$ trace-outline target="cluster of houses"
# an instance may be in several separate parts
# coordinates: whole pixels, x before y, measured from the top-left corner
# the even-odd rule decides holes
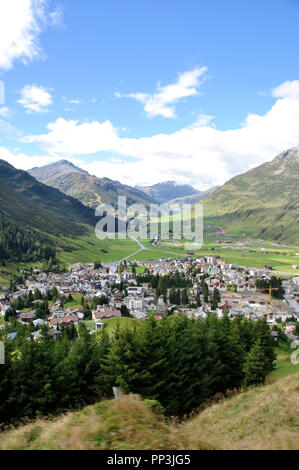
[[[150,312],[155,314],[157,319],[170,312],[174,314],[184,312],[187,316],[196,318],[200,317],[205,318],[212,309],[211,304],[201,299],[201,306],[195,307],[197,298],[201,291],[201,283],[203,276],[211,295],[216,288],[222,297],[216,310],[217,316],[222,317],[225,311],[232,317],[241,314],[248,318],[256,319],[266,316],[269,323],[274,324],[280,321],[287,322],[287,333],[291,335],[294,328],[294,322],[287,320],[299,319],[299,277],[284,281],[285,299],[276,305],[268,304],[267,297],[256,289],[256,280],[270,280],[273,274],[271,266],[266,266],[262,269],[229,264],[218,255],[195,257],[191,254],[184,258],[162,259],[137,263],[152,274],[162,276],[177,272],[191,280],[188,296],[191,307],[187,305],[170,305],[169,296],[157,296],[155,290],[147,282],[137,286],[136,277],[131,268],[131,264],[128,260],[125,266],[115,263],[106,264],[96,269],[92,263],[83,264],[77,263],[71,265],[68,272],[63,274],[47,273],[35,269],[24,285],[18,285],[13,293],[3,286],[0,296],[0,315],[4,315],[13,300],[26,295],[31,289],[32,293],[37,289],[44,295],[55,286],[59,295],[58,301],[49,305],[50,314],[47,319],[36,318],[35,310],[18,312],[18,320],[23,323],[33,322],[35,326],[47,324],[54,335],[59,335],[61,325],[76,325],[84,319],[84,310],[79,305],[75,308],[68,307],[63,302],[69,294],[78,293],[88,300],[105,296],[107,301],[106,305],[99,305],[92,312],[93,332],[103,327],[105,320],[122,316],[120,309],[124,305],[132,316],[145,321]]]

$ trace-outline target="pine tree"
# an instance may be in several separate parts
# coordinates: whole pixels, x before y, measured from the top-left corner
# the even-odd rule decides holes
[[[241,384],[244,377],[244,372],[243,370],[245,358],[245,347],[242,341],[241,331],[239,323],[235,319],[229,322],[231,322],[230,326],[229,341],[230,355],[229,359],[230,367],[230,383],[228,387],[229,389],[238,388]]]
[[[265,361],[266,359],[264,350],[260,337],[254,344],[251,349],[247,356],[244,367],[244,375],[245,373],[244,381],[244,385],[246,386],[262,384],[265,382],[266,377],[267,373],[265,367]]]
[[[142,378],[143,370],[138,359],[138,336],[136,331],[128,328],[126,328],[117,331],[117,340],[113,341],[107,358],[106,363],[102,364],[101,369],[105,373],[106,379],[106,386],[110,383],[110,387],[117,386],[125,393],[138,393],[139,389],[138,384]]]
[[[189,303],[188,292],[187,294],[187,289],[185,289],[187,288],[183,289],[182,293],[182,297],[181,299],[182,305],[187,305]]]
[[[96,382],[99,387],[102,396],[107,397],[112,397],[112,388],[115,384],[116,379],[114,373],[111,374],[110,364],[111,358],[110,353],[112,342],[105,328],[101,332],[101,338],[99,344],[99,352],[100,366],[99,373],[96,379]]]
[[[175,289],[171,288],[173,289],[170,290],[169,299],[170,304],[176,304],[177,302],[177,298]]]
[[[65,361],[64,365],[66,372],[66,378],[63,390],[68,389],[67,393],[74,404],[81,405],[85,403],[91,403],[99,398],[100,394],[98,387],[96,378],[98,377],[100,371],[99,346],[93,335],[90,335],[84,324],[80,323],[79,326],[79,338],[75,340]]]
[[[40,300],[42,299],[42,295],[39,289],[35,289],[34,294],[34,300]]]
[[[217,288],[215,288],[213,292],[213,296],[211,302],[211,306],[212,310],[216,310],[216,307],[217,309],[219,303],[221,300],[219,292]]]
[[[201,345],[195,338],[194,322],[187,319],[187,317],[175,317],[171,323],[167,323],[170,328],[168,346],[169,367],[168,376],[168,397],[165,401],[165,396],[159,396],[158,400],[165,408],[165,413],[170,416],[177,416],[182,417],[189,413],[201,403],[202,399],[202,393],[201,389],[202,381],[202,373],[204,362],[204,358],[202,354]]]
[[[201,299],[199,291],[196,296],[196,306],[199,307],[201,306]]]
[[[124,317],[131,317],[131,315],[128,309],[125,304],[122,304],[121,307],[120,312],[121,310],[121,316]]]
[[[202,285],[202,291],[204,302],[208,303],[209,301],[209,291],[208,286],[203,280]]]
[[[260,339],[262,348],[263,348],[265,356],[265,364],[264,364],[266,375],[274,369],[274,363],[276,359],[275,348],[275,344],[273,336],[270,333],[270,329],[265,317],[256,321],[254,327],[254,333],[256,339]]]
[[[58,297],[58,291],[56,287],[54,285],[53,288],[51,290],[51,294],[53,299],[56,300]]]
[[[176,303],[177,305],[181,305],[181,293],[180,289],[177,289],[176,292]]]
[[[141,346],[138,351],[139,361],[142,366],[143,374],[142,379],[139,383],[139,393],[143,396],[152,399],[158,400],[162,405],[166,404],[171,392],[171,385],[169,379],[170,370],[169,351],[169,339],[170,333],[169,324],[169,320],[165,318],[158,322],[151,317],[145,322],[144,330],[139,332],[141,336],[140,341]]]

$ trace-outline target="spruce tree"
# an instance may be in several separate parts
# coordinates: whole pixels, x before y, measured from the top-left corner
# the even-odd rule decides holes
[[[196,306],[199,307],[201,306],[201,302],[200,293],[198,292],[196,296]]]
[[[202,291],[204,302],[208,303],[209,301],[209,291],[208,286],[203,280],[202,285]]]
[[[220,296],[219,292],[217,288],[215,288],[213,292],[213,296],[211,302],[211,306],[212,310],[216,310],[221,299]]]
[[[190,302],[189,301],[187,290],[185,287],[182,292],[182,296],[181,301],[182,305],[186,305]]]
[[[244,385],[246,386],[262,384],[265,382],[266,377],[267,373],[265,367],[265,360],[266,360],[264,348],[262,344],[262,340],[259,338],[254,344],[251,349],[247,356],[244,366],[244,375],[245,373],[244,381]]]
[[[263,348],[265,356],[265,364],[264,364],[266,375],[274,369],[274,363],[276,359],[275,348],[275,344],[273,336],[270,333],[270,329],[265,317],[256,321],[254,327],[254,333],[256,339],[260,339],[262,348]]]

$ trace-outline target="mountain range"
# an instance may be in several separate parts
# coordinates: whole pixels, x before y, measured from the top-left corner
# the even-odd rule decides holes
[[[126,195],[128,204],[135,202],[146,204],[160,202],[196,203],[203,198],[205,223],[221,226],[228,235],[245,236],[298,244],[299,240],[299,149],[295,147],[281,153],[272,160],[233,178],[219,188],[212,188],[205,192],[201,192],[187,185],[179,185],[173,182],[160,183],[146,188],[133,188],[107,178],[98,178],[77,167],[65,160],[26,172],[15,168],[4,160],[0,160],[0,216],[19,224],[23,227],[37,230],[41,233],[57,237],[57,244],[62,236],[77,237],[82,235],[95,225],[94,207],[100,202],[116,204],[118,195]]]
[[[86,171],[74,165],[70,162],[66,160],[63,160],[41,167],[30,169],[29,173],[39,181],[45,184],[56,188],[64,193],[77,199],[85,205],[94,209],[100,204],[107,203],[116,206],[118,200],[118,196],[126,196],[128,205],[135,203],[140,203],[148,207],[150,203],[157,202],[149,195],[136,188],[131,187],[112,180],[108,178],[99,178],[90,174]]]
[[[276,240],[298,244],[299,240],[299,148],[295,147],[281,153],[272,160],[233,178],[203,200],[205,221],[222,226],[226,233],[237,236],[243,234],[257,238]]]
[[[126,196],[128,205],[136,203],[141,203],[147,207],[152,203],[157,203],[174,202],[180,205],[187,203],[197,203],[217,188],[211,188],[206,191],[199,191],[189,185],[180,185],[173,181],[162,182],[151,186],[142,187],[140,186],[132,187],[110,179],[105,177],[101,178],[91,175],[86,171],[65,160],[60,161],[44,166],[31,169],[29,173],[39,181],[43,183],[56,188],[68,195],[80,200],[84,204],[94,209],[100,204],[107,203],[116,206],[118,200],[118,196]]]
[[[173,181],[167,181],[148,186],[138,186],[138,189],[142,191],[160,203],[165,203],[173,200],[178,198],[182,198],[192,196],[196,196],[201,197],[202,192],[197,190],[189,185],[182,185],[177,183]],[[197,202],[196,200],[192,202]]]

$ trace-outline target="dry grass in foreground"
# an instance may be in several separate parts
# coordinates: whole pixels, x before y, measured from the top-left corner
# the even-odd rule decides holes
[[[126,396],[119,400],[104,401],[87,407],[78,412],[72,412],[52,420],[38,420],[25,426],[2,433],[0,439],[0,449],[161,449],[299,449],[299,373],[278,380],[268,385],[251,389],[206,408],[203,412],[184,423],[179,425],[174,422],[165,422],[164,417],[155,412],[137,396],[132,395]]]
[[[268,385],[250,389],[231,398],[223,400],[219,403],[208,408],[202,413],[184,425],[184,434],[189,437],[190,449],[196,445],[196,436],[200,436],[213,447],[220,449],[271,449],[275,450],[286,449],[299,449],[299,372],[280,379]]]

